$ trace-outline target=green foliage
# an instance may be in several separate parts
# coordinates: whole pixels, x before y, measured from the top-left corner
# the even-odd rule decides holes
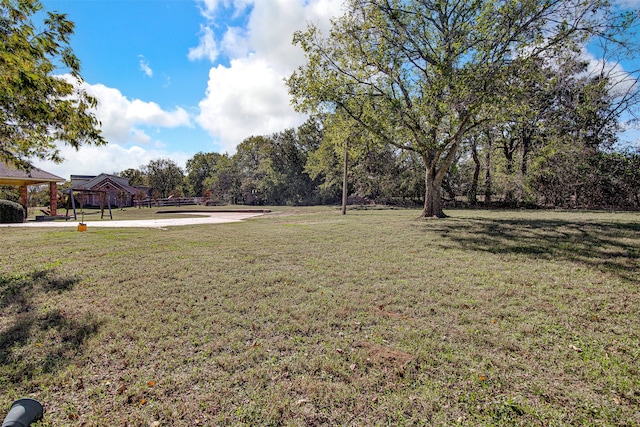
[[[273,148],[271,152],[270,177],[277,185],[273,186],[274,190],[269,200],[277,201],[281,204],[294,205],[313,204],[318,203],[315,194],[316,184],[307,173],[305,169],[308,156],[307,146],[302,144],[303,138],[293,129],[289,129],[282,132],[272,135]],[[319,144],[316,140],[313,145]]]
[[[640,154],[631,152],[603,152],[594,150],[576,149],[570,150],[566,149],[552,152],[539,169],[534,170],[530,178],[540,199],[539,203],[544,206],[551,206],[577,208],[640,209]]]
[[[0,223],[20,223],[24,221],[25,217],[25,212],[24,208],[21,204],[6,200],[0,200]]]
[[[424,167],[419,156],[413,152],[404,152],[391,145],[381,143],[369,134],[357,130],[357,126],[347,131],[336,114],[327,117],[325,137],[319,148],[308,156],[307,170],[313,178],[321,180],[320,189],[335,200],[339,200],[343,181],[344,151],[348,149],[348,194],[355,200],[380,204],[419,204],[424,194],[424,178],[419,171]]]
[[[606,64],[600,72],[588,73],[588,63],[574,53],[566,53],[561,62],[541,59],[523,61],[499,84],[504,85],[499,102],[489,110],[482,111],[483,122],[465,138],[465,147],[472,156],[463,157],[460,165],[465,174],[455,177],[472,204],[476,204],[480,185],[484,184],[484,194],[496,196],[491,200],[485,195],[485,204],[490,205],[493,201],[511,207],[535,204],[550,206],[611,206],[611,197],[596,189],[595,180],[587,177],[604,174],[617,175],[616,168],[600,168],[598,158],[609,151],[616,141],[621,115],[632,108],[640,95],[637,84],[632,75],[606,74]],[[626,208],[632,206],[625,190],[615,205]],[[591,199],[587,204],[579,194],[588,186]],[[624,91],[618,90],[618,86],[629,87]],[[485,183],[481,182],[481,169]]]
[[[42,4],[37,0],[2,0],[0,7],[0,137],[2,143],[0,150],[0,160],[27,168],[30,159],[35,158],[62,161],[56,143],[61,141],[77,149],[84,144],[106,144],[100,133],[98,122],[93,112],[98,102],[81,88],[80,63],[68,43],[75,25],[63,14],[48,12],[40,29],[32,20],[41,16]],[[59,63],[63,68],[55,68]]]
[[[36,207],[49,206],[50,202],[50,188],[48,184],[43,185],[33,186],[29,186],[28,197],[28,207]]]
[[[223,164],[223,159],[226,155],[215,153],[204,153],[200,152],[195,154],[192,158],[187,161],[186,166],[186,170],[187,174],[186,178],[186,182],[189,188],[190,193],[195,196],[203,196],[205,189],[204,183],[207,178],[216,174],[219,172],[219,168],[218,163]]]
[[[370,135],[358,132],[342,133],[343,127],[332,127],[337,116],[329,115],[320,130],[316,128],[309,137],[302,128],[292,129],[266,137],[251,137],[243,142],[234,156],[212,153],[199,153],[189,161],[191,188],[200,185],[209,202],[215,204],[299,205],[340,203],[345,143],[349,144],[348,193],[353,204],[365,202],[392,205],[415,206],[424,202],[424,178],[419,171],[425,167],[422,159],[416,152],[399,150],[391,145],[366,140]],[[546,112],[536,118],[536,134],[528,141],[519,139],[524,133],[519,126],[527,123],[522,116],[500,126],[493,122],[480,126],[463,141],[470,156],[463,152],[451,166],[443,182],[446,204],[456,206],[466,200],[472,205],[572,207],[635,209],[640,207],[638,155],[630,152],[609,152],[590,145],[592,139],[580,139],[576,135],[558,138],[562,133],[554,128],[563,121]],[[557,116],[570,116],[556,108]],[[588,129],[579,129],[580,134],[589,135]],[[198,169],[197,165],[211,167]]]
[[[231,159],[235,167],[239,184],[239,202],[248,204],[273,205],[296,205],[313,204],[319,201],[317,191],[318,183],[311,178],[305,169],[310,152],[320,145],[319,139],[323,136],[316,123],[310,121],[297,130],[290,129],[268,136],[253,136],[244,140],[237,148],[237,152]]]
[[[142,171],[138,169],[129,168],[119,173],[119,176],[123,177],[128,179],[129,185],[134,186],[144,186],[146,183],[146,177]]]
[[[270,158],[270,152],[272,148],[272,144],[268,138],[264,136],[251,136],[238,145],[233,159],[235,166],[240,178],[240,193],[241,201],[246,204],[263,204],[266,200],[266,195],[262,192],[267,189],[268,185],[266,181],[269,168]]]
[[[12,186],[0,186],[0,199],[4,199],[12,201],[17,202],[20,200],[20,192],[18,187]]]
[[[160,198],[165,198],[171,195],[182,195],[184,179],[184,174],[182,170],[173,160],[164,158],[154,160],[150,161],[147,165],[143,167],[142,173],[146,176],[148,184],[153,195]]]
[[[238,204],[242,198],[241,190],[242,182],[237,166],[233,158],[225,154],[217,159],[215,170],[203,181],[204,193],[208,191],[210,196],[214,203],[227,204]]]
[[[538,2],[494,1],[452,2],[349,0],[344,16],[335,20],[329,35],[325,38],[313,24],[305,31],[296,33],[293,40],[306,52],[307,64],[297,70],[287,81],[298,110],[347,116],[363,130],[385,143],[420,154],[425,167],[425,197],[424,216],[443,216],[440,200],[441,185],[465,137],[484,117],[484,111],[512,93],[504,92],[506,79],[517,74],[526,61],[572,52],[578,43],[613,26],[607,4],[597,1]]]

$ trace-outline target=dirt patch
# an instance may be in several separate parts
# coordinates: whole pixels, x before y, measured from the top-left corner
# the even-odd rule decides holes
[[[371,362],[379,365],[393,367],[401,369],[403,368],[413,359],[413,355],[394,348],[365,341],[362,341],[355,344],[353,347],[362,349],[366,351]]]

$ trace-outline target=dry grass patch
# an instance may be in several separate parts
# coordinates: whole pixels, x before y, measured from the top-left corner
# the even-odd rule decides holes
[[[46,415],[40,426],[169,425],[640,425],[637,408],[640,403],[638,285],[640,230],[638,214],[452,211],[448,220],[417,220],[417,211],[353,211],[343,218],[334,208],[291,209],[242,223],[171,228],[164,230],[94,228],[90,231],[18,229],[2,230],[7,247],[0,265],[0,403],[6,409],[13,400],[27,394],[45,403]]]

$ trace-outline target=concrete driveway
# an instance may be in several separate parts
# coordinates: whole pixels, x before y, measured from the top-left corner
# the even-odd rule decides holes
[[[191,218],[184,218],[141,220],[115,220],[85,221],[88,229],[96,227],[107,227],[114,228],[129,227],[152,228],[164,228],[172,226],[180,226],[204,224],[215,224],[237,222],[265,214],[262,212],[179,212],[182,214],[188,214],[197,215],[197,217]],[[54,221],[29,221],[24,223],[8,224],[0,224],[0,228],[3,227],[77,227],[80,221],[76,220],[58,220]]]

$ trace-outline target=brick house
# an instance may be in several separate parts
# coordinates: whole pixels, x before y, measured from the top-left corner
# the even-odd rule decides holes
[[[98,176],[80,175],[71,175],[71,186],[74,191],[78,191],[84,198],[82,203],[87,206],[100,206],[102,195],[106,193],[107,201],[110,206],[126,207],[134,206],[134,199],[140,195],[147,196],[149,191],[148,187],[130,186],[127,178],[102,173]]]

